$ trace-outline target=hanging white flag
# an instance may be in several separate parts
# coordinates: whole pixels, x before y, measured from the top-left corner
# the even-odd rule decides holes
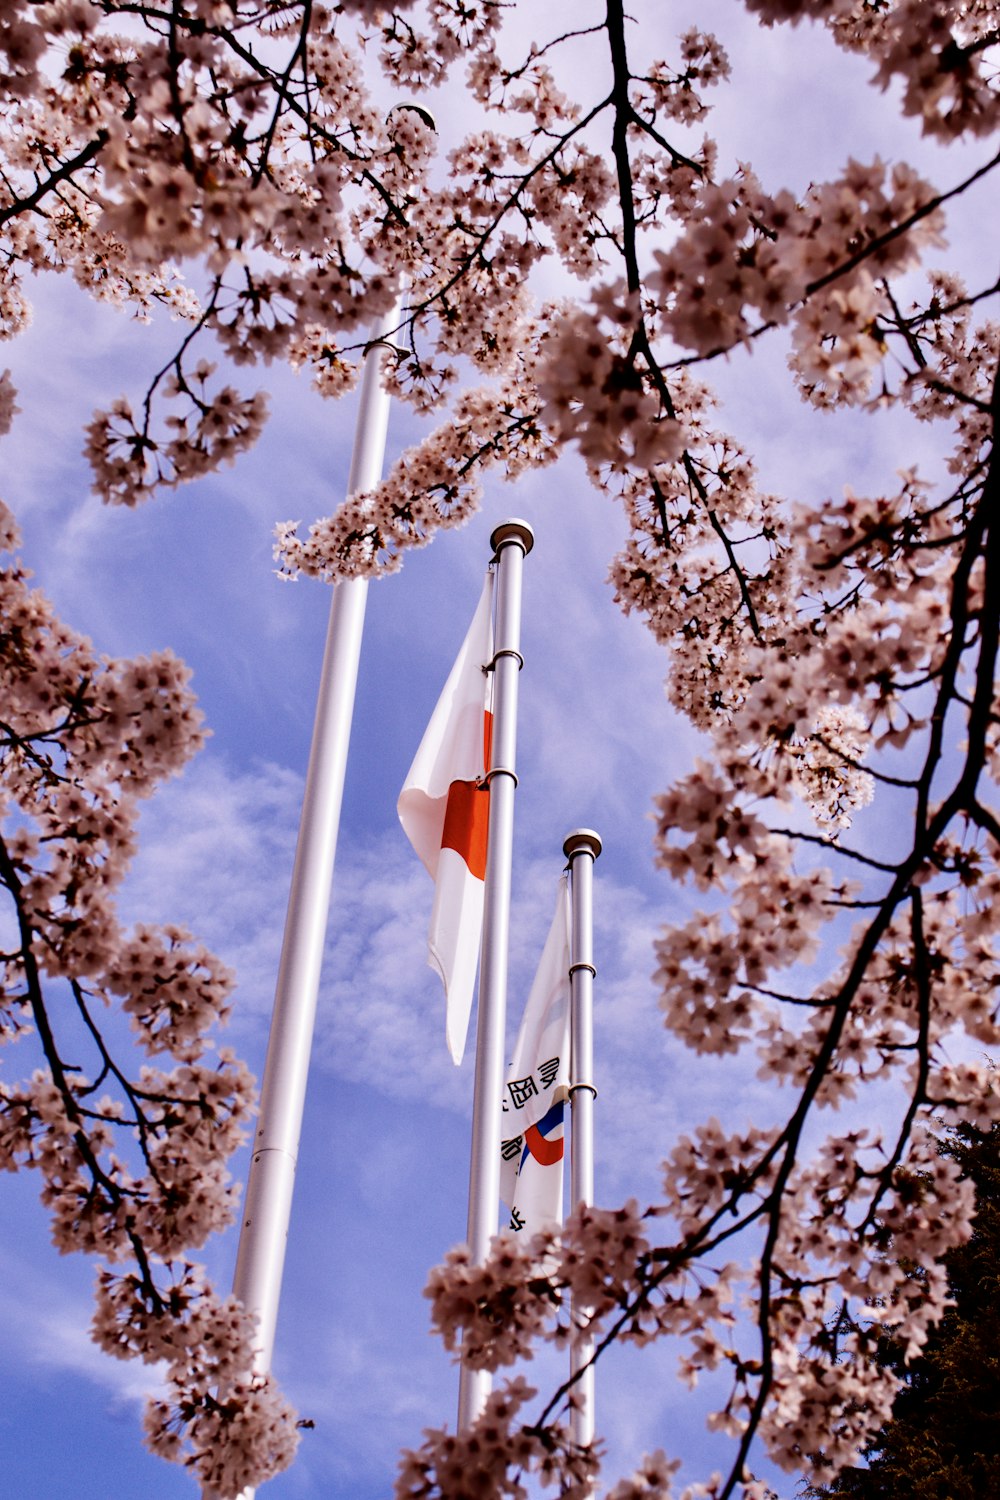
[[[481,939],[490,793],[484,777],[489,765],[492,718],[489,708],[490,678],[486,670],[493,657],[492,574],[488,573],[476,613],[409,771],[397,804],[399,817],[409,841],[436,883],[428,939],[429,963],[440,974],[445,988],[447,1042],[454,1061],[460,1064],[464,1052]]]
[[[503,1096],[501,1196],[511,1209],[510,1229],[532,1232],[562,1220],[564,1136],[564,1112],[569,1090],[570,1042],[570,898],[566,875],[559,882],[555,913],[524,1012]]]

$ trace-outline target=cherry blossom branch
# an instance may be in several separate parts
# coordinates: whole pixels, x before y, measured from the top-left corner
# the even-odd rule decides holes
[[[121,1189],[100,1165],[84,1126],[76,1097],[67,1077],[45,1003],[39,970],[34,950],[34,931],[21,900],[22,885],[4,843],[0,839],[0,877],[14,898],[21,941],[20,957],[26,984],[26,994],[44,1056],[49,1066],[54,1084],[60,1094],[67,1119],[74,1128],[73,1141],[96,1189],[104,1190],[113,1205],[124,1201]],[[125,1217],[123,1227],[140,1274],[144,1291],[156,1304],[161,1305],[144,1244]]]
[[[931,968],[924,927],[923,897],[919,887],[915,887],[910,895],[911,917],[911,931],[914,957],[913,978],[917,994],[918,1034],[914,1047],[918,1059],[916,1076],[892,1151],[878,1174],[878,1182],[858,1231],[861,1236],[875,1223],[878,1209],[889,1189],[896,1170],[903,1161],[920,1108],[928,1102],[927,1086],[930,1072]]]
[[[768,828],[775,836],[788,838],[790,840],[815,845],[831,853],[836,853],[872,869],[892,874],[897,873],[898,865],[882,861],[845,846],[839,842],[834,842],[828,837],[809,833],[805,831],[782,827]]]
[[[65,161],[29,194],[13,198],[9,204],[0,208],[0,225],[17,218],[22,214],[36,209],[48,193],[63,183],[72,179],[79,170],[97,158],[109,139],[108,132],[102,129],[75,156]]]
[[[305,62],[312,11],[312,0],[303,0],[302,13],[296,45],[290,54],[281,75],[274,75],[275,102],[261,148],[252,179],[255,186],[264,178],[283,109],[287,107],[290,97],[290,81],[297,62],[301,59],[303,63],[303,77],[305,82],[307,78]],[[311,124],[312,115],[308,112]]]
[[[1000,165],[1000,150],[993,157],[953,187],[928,199],[891,228],[875,236],[828,273],[808,283],[804,292],[806,299],[848,274],[852,270],[906,234],[919,223],[934,214],[946,204],[966,191]]]
[[[206,24],[200,16],[189,17],[180,13],[177,22],[194,37],[210,36],[224,43],[241,61],[245,63],[268,85],[273,85],[275,74],[250,48],[244,46],[230,28]],[[342,153],[351,161],[360,163],[361,157],[344,144],[340,137],[323,126],[298,102],[289,90],[283,96],[286,107],[308,126],[310,138],[319,140],[335,152]],[[109,11],[118,14],[135,15],[146,21],[157,19],[169,25],[172,14],[141,3],[119,3],[115,0],[107,0]],[[371,186],[393,216],[404,223],[404,216],[389,192],[370,168],[364,166],[359,173],[360,179]]]

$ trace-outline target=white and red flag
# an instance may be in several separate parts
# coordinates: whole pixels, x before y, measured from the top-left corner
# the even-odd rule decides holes
[[[510,1229],[531,1233],[563,1220],[564,1115],[569,1087],[570,1049],[570,897],[566,875],[559,882],[555,913],[524,1012],[504,1090],[501,1153],[501,1196],[511,1209]]]
[[[492,718],[490,707],[491,678],[487,670],[493,657],[492,574],[488,572],[477,610],[409,771],[397,804],[401,824],[413,847],[436,883],[428,939],[429,964],[440,974],[445,989],[447,1042],[454,1062],[460,1064],[465,1048],[482,931],[490,793],[485,778],[489,765]]]

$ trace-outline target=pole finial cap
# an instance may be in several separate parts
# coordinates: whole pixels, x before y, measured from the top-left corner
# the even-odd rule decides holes
[[[490,542],[495,555],[502,546],[511,542],[517,542],[521,547],[525,556],[531,551],[534,541],[534,533],[529,523],[520,519],[510,519],[497,526],[491,534]]]
[[[434,114],[422,103],[414,99],[406,98],[400,100],[391,107],[386,118],[390,118],[392,114],[399,111],[410,110],[417,114],[430,129],[437,132],[437,124]]]
[[[595,860],[602,851],[602,841],[600,837],[594,830],[582,828],[573,831],[566,838],[563,845],[563,852],[568,859],[572,859],[573,855],[579,853],[590,853]]]

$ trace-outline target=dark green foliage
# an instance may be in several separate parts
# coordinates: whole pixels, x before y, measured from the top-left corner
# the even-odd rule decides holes
[[[878,1356],[906,1381],[894,1404],[892,1415],[866,1450],[867,1468],[849,1468],[827,1486],[807,1486],[802,1494],[810,1500],[997,1500],[1000,1495],[1000,1126],[986,1133],[965,1125],[949,1133],[940,1149],[955,1160],[976,1187],[976,1214],[970,1240],[947,1255],[946,1262],[950,1292],[956,1303],[932,1332],[921,1356],[906,1368],[899,1346],[887,1338]]]

